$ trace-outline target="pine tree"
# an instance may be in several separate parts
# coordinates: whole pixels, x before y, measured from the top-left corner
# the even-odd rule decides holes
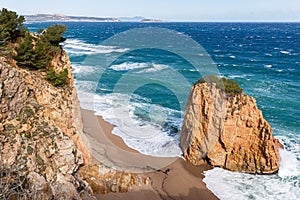
[[[66,31],[66,27],[65,25],[57,24],[52,26],[51,26],[47,28],[47,29],[42,32],[42,38],[47,41],[52,45],[57,46],[59,46],[60,43],[65,41],[66,40],[63,36],[63,35]]]
[[[0,12],[0,45],[5,45],[7,41],[11,41],[15,39],[19,36],[22,35],[26,32],[26,28],[23,25],[25,18],[22,16],[18,16],[16,12],[10,11],[5,8],[3,8]]]
[[[14,58],[17,62],[17,65],[21,67],[23,67],[34,68],[35,64],[35,59],[33,47],[33,38],[28,32],[20,43],[18,47],[16,48],[17,54]]]
[[[39,39],[36,43],[36,44],[33,54],[34,52],[35,68],[37,69],[48,68],[50,65],[51,58],[48,54],[47,51],[47,47],[45,43],[40,40]]]
[[[53,68],[51,69],[47,72],[47,74],[46,79],[53,85],[56,87],[60,87],[65,85],[67,82],[68,75],[68,71],[69,70],[65,69],[59,73],[57,74]]]

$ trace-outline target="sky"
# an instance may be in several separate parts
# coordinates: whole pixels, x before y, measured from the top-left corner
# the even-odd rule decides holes
[[[16,11],[20,14],[61,14],[79,16],[112,17],[128,17],[141,16],[153,19],[159,19],[171,21],[295,21],[300,22],[300,0],[87,0],[83,1],[69,0],[28,0],[24,1],[20,0],[0,0],[0,6]]]

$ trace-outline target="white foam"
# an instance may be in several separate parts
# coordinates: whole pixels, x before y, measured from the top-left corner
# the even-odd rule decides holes
[[[278,174],[281,178],[285,178],[295,176],[299,176],[300,174],[300,164],[298,160],[297,159],[296,155],[289,151],[279,149],[280,157],[280,168]]]
[[[229,58],[235,59],[237,57],[232,55],[228,57],[231,57]]]
[[[158,64],[154,64],[150,65],[150,67],[142,70],[139,72],[137,73],[144,73],[155,72],[160,71],[169,67],[168,65]]]
[[[281,54],[290,54],[290,52],[288,51],[280,51]]]
[[[115,52],[121,53],[126,51],[130,49],[124,48],[119,48],[115,46],[108,46],[92,44],[85,43],[85,42],[80,40],[74,39],[68,39],[63,43],[64,47],[65,50],[70,54],[82,55],[99,54],[107,54]]]
[[[124,71],[136,69],[139,69],[148,67],[148,64],[146,63],[137,63],[129,62],[125,62],[117,65],[112,65],[108,68],[115,70],[116,71]]]
[[[264,65],[265,68],[272,68],[274,66],[270,65]]]
[[[74,84],[79,94],[80,93],[93,93],[97,87],[97,83],[92,81],[88,81],[76,80],[76,78]]]
[[[98,70],[98,68],[94,66],[87,66],[76,64],[72,64],[72,70],[74,71],[71,71],[75,74],[79,74],[80,72],[80,74],[85,73],[92,73]]]
[[[218,168],[214,168],[214,169],[204,172],[205,177],[203,180],[207,186],[218,198],[222,200],[255,199],[283,199],[296,200],[300,198],[300,194],[299,183],[292,180],[288,180],[282,179],[276,175],[255,175],[233,172]]]
[[[300,147],[298,143],[300,139],[297,136],[289,135],[289,137],[285,136],[278,136],[278,138],[285,146],[287,150],[280,150],[280,168],[278,174],[272,175],[254,175],[242,173],[232,172],[223,169],[217,168],[204,172],[205,176],[203,180],[207,186],[216,196],[222,200],[243,199],[281,199],[296,200],[300,199],[300,165],[299,161],[300,157]]]
[[[155,105],[151,105],[145,101],[145,103],[137,102],[132,102],[128,103],[129,96],[125,94],[113,93],[100,96],[86,93],[79,91],[79,99],[84,108],[89,109],[96,111],[96,114],[102,116],[107,121],[116,126],[113,131],[113,133],[121,137],[128,146],[144,154],[149,155],[163,157],[175,157],[180,156],[182,152],[179,146],[179,134],[174,137],[169,135],[163,131],[159,123],[171,120],[168,120],[174,112],[180,112],[174,110]],[[134,113],[137,108],[148,109],[151,120],[147,121],[139,119]],[[181,124],[180,120],[176,123]]]
[[[255,75],[249,74],[244,74],[242,75],[233,75],[227,76],[231,79],[244,78],[248,77],[252,77]]]
[[[273,55],[269,53],[267,53],[264,55],[272,57]]]

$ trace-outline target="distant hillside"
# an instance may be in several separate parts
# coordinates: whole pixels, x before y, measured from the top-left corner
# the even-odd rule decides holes
[[[86,22],[162,22],[162,20],[152,19],[148,19],[144,17],[140,16],[132,17],[122,17],[116,18],[96,17],[76,16],[68,16],[60,14],[37,14],[35,15],[26,15],[24,16],[27,22],[54,22],[52,21],[59,22],[81,22],[79,21]]]
[[[57,14],[51,15],[53,14],[38,14],[34,15],[25,15],[25,18],[27,22],[46,21],[55,21],[66,22],[75,21],[73,22],[82,21],[101,22],[116,22],[120,21],[119,19],[115,18],[109,18],[91,17],[72,16],[69,16]]]
[[[144,17],[140,16],[137,16],[133,17],[119,17],[118,19],[123,22],[140,22],[145,19]]]

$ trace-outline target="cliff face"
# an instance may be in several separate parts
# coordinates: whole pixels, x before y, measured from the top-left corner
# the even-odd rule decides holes
[[[272,135],[272,130],[269,124],[263,117],[261,110],[258,109],[254,98],[243,94],[227,97],[218,89],[214,83],[209,84],[204,83],[194,85],[191,90],[184,116],[184,122],[182,127],[181,140],[181,147],[184,153],[184,157],[193,164],[196,165],[206,162],[214,166],[220,167],[234,171],[238,171],[250,173],[274,173],[278,171],[279,167],[279,155],[278,148],[283,146]]]
[[[1,173],[12,175],[0,181],[7,181],[7,189],[13,196],[16,191],[12,188],[9,188],[12,182],[25,188],[26,183],[31,191],[22,190],[24,197],[38,199],[50,199],[54,198],[61,199],[78,199],[92,195],[87,184],[76,175],[78,168],[85,163],[88,163],[91,159],[88,148],[88,144],[85,139],[82,130],[82,122],[79,103],[73,83],[73,78],[69,60],[64,51],[62,54],[57,56],[53,61],[56,71],[60,71],[67,67],[69,72],[67,85],[61,88],[56,88],[46,81],[44,72],[22,69],[15,65],[11,59],[9,63],[3,56],[0,61],[0,159]],[[21,177],[28,177],[25,182]]]

